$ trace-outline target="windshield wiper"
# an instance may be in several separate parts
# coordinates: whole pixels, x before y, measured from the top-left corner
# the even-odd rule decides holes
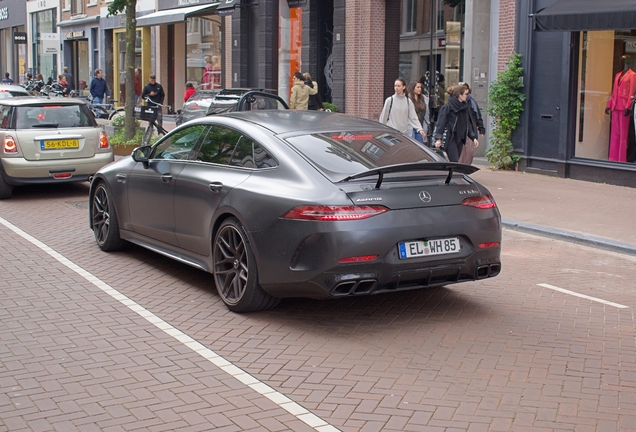
[[[449,184],[454,172],[465,174],[472,174],[480,169],[474,166],[450,162],[419,162],[415,163],[391,165],[366,171],[346,177],[342,181],[348,181],[378,175],[378,180],[374,189],[379,189],[382,183],[385,174],[401,172],[416,171],[449,171],[444,184]]]

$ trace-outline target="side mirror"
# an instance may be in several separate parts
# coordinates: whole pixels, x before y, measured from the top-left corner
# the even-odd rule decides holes
[[[151,152],[151,146],[142,146],[134,149],[131,156],[135,162],[139,162],[143,163],[144,167],[147,168],[149,159]]]

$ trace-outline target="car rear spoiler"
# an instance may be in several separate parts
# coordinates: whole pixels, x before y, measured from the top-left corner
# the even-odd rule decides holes
[[[479,170],[476,166],[462,164],[451,162],[420,162],[415,163],[391,165],[366,171],[343,178],[343,182],[367,177],[377,175],[378,179],[375,188],[379,189],[382,183],[385,174],[401,172],[416,171],[449,171],[444,184],[449,184],[454,172],[465,174],[471,174]]]

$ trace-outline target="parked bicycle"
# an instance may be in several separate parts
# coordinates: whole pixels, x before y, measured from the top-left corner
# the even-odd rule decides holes
[[[163,127],[163,119],[162,108],[166,108],[170,113],[171,109],[170,106],[161,104],[154,102],[148,97],[145,100],[147,106],[143,106],[135,107],[134,117],[148,122],[142,141],[142,145],[150,145],[150,142],[155,130],[157,131],[157,135],[164,135],[168,132]]]
[[[114,99],[110,99],[108,103],[103,103],[99,104],[95,103],[92,95],[88,95],[87,99],[89,107],[93,112],[96,118],[107,119],[111,120],[117,114],[124,111],[124,108],[115,108],[114,103],[118,101]]]

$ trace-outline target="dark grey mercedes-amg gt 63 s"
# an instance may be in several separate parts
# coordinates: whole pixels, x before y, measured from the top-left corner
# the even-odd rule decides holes
[[[330,298],[394,292],[494,277],[500,272],[501,218],[490,192],[468,176],[478,168],[445,161],[426,147],[377,122],[342,114],[311,111],[267,110],[235,113],[192,120],[172,131],[151,147],[139,147],[132,154],[101,169],[92,180],[90,192],[90,226],[102,251],[114,251],[131,242],[211,273],[220,296],[231,311],[242,312],[272,308],[284,297]]]

